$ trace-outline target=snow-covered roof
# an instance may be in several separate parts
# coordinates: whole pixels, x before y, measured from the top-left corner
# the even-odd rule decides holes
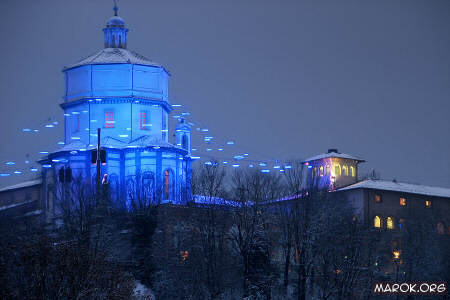
[[[365,180],[340,189],[337,191],[342,191],[356,189],[361,188],[382,190],[400,192],[431,196],[442,197],[450,198],[450,188],[437,187],[431,186],[398,182],[393,181],[375,180]]]
[[[5,187],[0,189],[0,192],[6,191],[14,189],[17,189],[27,187],[37,185],[42,183],[41,179],[38,179],[34,180],[23,182],[13,185]]]
[[[335,152],[328,152],[330,153],[325,153],[314,156],[304,160],[303,162],[308,162],[322,159],[327,158],[339,158],[355,160],[360,162],[364,162],[365,160],[362,159],[348,154]]]
[[[134,64],[160,67],[162,66],[133,51],[127,49],[121,48],[104,48],[98,52],[74,64],[64,68],[65,70],[85,65],[98,64]]]

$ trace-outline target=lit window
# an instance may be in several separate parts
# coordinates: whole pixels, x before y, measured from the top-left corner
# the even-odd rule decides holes
[[[406,206],[407,203],[406,198],[401,197],[400,200],[400,205],[402,206]]]
[[[112,111],[105,111],[105,128],[114,128],[114,112]]]
[[[375,216],[374,221],[374,227],[377,228],[381,228],[381,218],[379,216]]]
[[[348,168],[345,164],[343,167],[342,165],[342,172],[344,176],[348,176]]]
[[[322,176],[324,175],[324,167],[322,166],[320,166],[319,171],[319,175]]]
[[[326,165],[326,175],[329,175],[330,173],[330,165]]]
[[[355,171],[355,167],[351,166],[350,167],[350,176],[355,177],[356,175]]]
[[[431,200],[427,200],[425,201],[425,205],[427,208],[431,208],[432,207],[432,203]]]
[[[186,261],[189,255],[189,253],[186,249],[185,251],[180,251],[180,256],[182,260],[182,261]]]
[[[141,111],[140,114],[140,129],[143,130],[149,130],[149,126],[147,122],[147,112],[145,111]]]
[[[170,174],[169,170],[165,170],[164,173],[164,199],[169,199],[170,195]]]
[[[445,234],[445,227],[443,223],[441,222],[440,221],[437,225],[437,233],[440,234]]]
[[[388,217],[386,223],[386,227],[389,229],[394,229],[394,222],[392,217]]]
[[[379,203],[383,200],[381,200],[381,195],[377,194],[375,196],[375,202]]]
[[[337,176],[341,175],[341,168],[339,164],[336,164],[335,167],[335,176]]]
[[[396,259],[400,259],[401,251],[399,250],[395,250],[397,251],[393,251],[393,258]]]

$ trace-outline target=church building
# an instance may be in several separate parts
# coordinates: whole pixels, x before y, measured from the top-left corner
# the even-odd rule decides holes
[[[134,197],[138,197],[137,191],[146,191],[145,197],[155,201],[180,204],[185,203],[189,199],[191,175],[190,138],[191,133],[189,125],[180,118],[174,133],[174,142],[170,140],[172,132],[169,128],[169,116],[172,110],[169,95],[169,72],[162,66],[127,48],[127,35],[128,31],[122,18],[118,16],[118,7],[114,6],[114,16],[109,19],[104,30],[104,48],[92,55],[64,68],[65,84],[64,100],[60,107],[64,110],[65,126],[65,138],[63,146],[40,161],[42,165],[42,198],[47,212],[55,209],[55,203],[62,194],[65,184],[75,182],[95,188],[97,179],[96,153],[99,128],[102,153],[101,177],[104,183],[108,185],[112,195],[117,198],[111,200],[126,199],[128,203]]]

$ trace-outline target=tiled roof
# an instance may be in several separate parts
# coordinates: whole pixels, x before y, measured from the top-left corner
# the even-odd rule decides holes
[[[450,198],[450,188],[437,187],[415,184],[404,183],[392,181],[376,180],[365,180],[354,184],[340,189],[337,191],[342,191],[356,189],[361,188],[382,190],[399,192],[415,194],[431,196],[442,197]]]
[[[162,66],[133,51],[127,49],[119,48],[104,48],[98,52],[74,64],[64,68],[65,70],[85,65],[96,64],[134,64],[160,67]]]
[[[14,189],[25,188],[23,187],[28,187],[40,184],[42,183],[41,179],[36,179],[38,180],[33,180],[19,183],[14,185],[8,186],[0,189],[0,192],[6,191]]]

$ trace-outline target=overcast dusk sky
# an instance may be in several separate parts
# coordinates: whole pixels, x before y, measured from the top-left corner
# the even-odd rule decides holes
[[[195,121],[206,125],[217,139],[232,140],[253,159],[302,159],[324,152],[331,148],[363,158],[362,173],[374,168],[385,179],[450,187],[450,0],[406,1],[363,1],[359,0],[305,1],[281,0],[177,1],[121,0],[119,12],[129,30],[127,47],[163,65],[171,72],[170,91],[171,102],[186,105]],[[103,28],[113,13],[111,0],[43,1],[1,0],[0,5],[1,18],[0,69],[0,131],[2,138],[0,149],[0,173],[22,169],[26,153],[35,160],[39,151],[54,148],[63,135],[63,128],[44,130],[33,136],[24,135],[20,128],[42,126],[48,118],[62,122],[63,118],[61,107],[64,85],[61,69],[103,48]],[[29,173],[0,178],[0,187],[30,179]],[[6,161],[18,161],[17,167],[5,166]]]

